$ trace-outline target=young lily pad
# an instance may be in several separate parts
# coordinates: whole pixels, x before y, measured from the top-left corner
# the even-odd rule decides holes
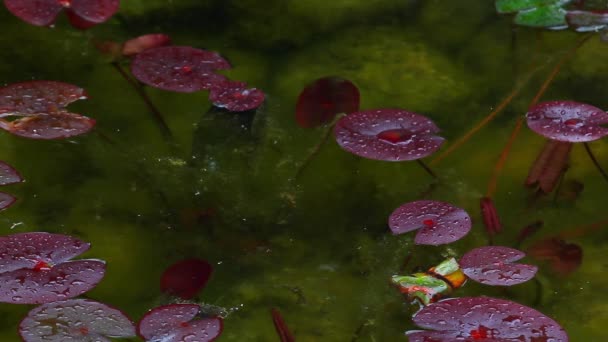
[[[567,27],[566,16],[567,10],[563,7],[572,0],[496,0],[495,6],[498,13],[517,13],[514,20],[517,25],[542,28],[561,29]]]
[[[352,113],[340,119],[334,128],[334,132],[337,143],[345,150],[359,156],[370,159],[389,161],[404,161],[420,159],[432,154],[439,149],[445,138],[436,135],[440,130],[431,120],[424,116],[401,109],[378,109]]]
[[[106,21],[114,15],[119,8],[120,0],[4,0],[5,5],[10,12],[27,23],[38,26],[49,26],[54,23],[59,13],[64,9],[74,27],[83,29]]]
[[[339,77],[323,77],[306,86],[299,96],[296,108],[296,121],[298,125],[304,128],[313,128],[331,122],[337,114],[343,113],[348,114],[359,110],[360,96],[358,88],[350,81]]]
[[[169,294],[176,295],[184,299],[189,299],[195,296],[207,283],[212,273],[213,269],[211,265],[207,261],[195,258],[180,260],[168,267],[163,273],[161,277],[161,291]]]
[[[213,85],[225,80],[224,76],[217,74],[214,70],[231,68],[230,64],[216,52],[197,49],[185,46],[166,46],[149,49],[136,55],[131,65],[131,71],[137,79],[146,84],[160,89],[179,92],[193,92],[210,89]]]
[[[155,308],[146,313],[138,324],[137,329],[138,335],[148,341],[177,342],[185,341],[208,342],[213,341],[222,333],[223,327],[223,322],[221,318],[217,317],[212,317],[198,318],[200,309],[199,305],[193,304],[172,304]]]
[[[466,211],[451,204],[444,202],[429,200],[422,200],[407,203],[399,207],[390,215],[388,224],[394,234],[402,234],[419,229],[415,239],[415,244],[434,245],[438,245],[450,243],[458,240],[465,236],[471,229],[471,220]]]
[[[122,50],[121,52],[123,56],[133,56],[150,49],[168,45],[172,42],[169,36],[164,34],[147,34],[126,41],[122,46]]]
[[[560,141],[569,142],[587,142],[597,140],[608,135],[608,128],[600,126],[608,123],[608,114],[599,108],[587,104],[570,101],[551,101],[538,104],[530,109],[526,115],[528,127],[537,133],[547,138]]]
[[[539,341],[568,342],[568,336],[561,326],[552,319],[533,309],[511,301],[486,297],[464,297],[443,300],[425,307],[413,316],[414,323],[423,328],[432,330],[423,330],[410,331],[406,333],[410,342],[432,342],[473,341],[510,341],[533,342]]]
[[[510,286],[522,283],[527,281],[534,277],[538,269],[536,266],[523,264],[515,264],[514,262],[524,257],[525,253],[512,248],[501,246],[487,246],[474,249],[465,254],[460,260],[460,265],[465,275],[471,279],[482,284],[498,286]]]
[[[80,99],[86,99],[87,95],[83,89],[73,85],[60,82],[48,81],[30,81],[28,82],[16,83],[0,88],[0,127],[15,135],[35,139],[58,139],[67,138],[83,134],[91,130],[95,124],[95,120],[84,116],[66,111],[65,107],[71,103]]]
[[[209,98],[213,105],[220,108],[224,108],[232,112],[242,112],[258,108],[264,101],[265,95],[262,91],[256,88],[247,88],[246,82],[230,81],[226,80],[212,85],[209,96]]]
[[[85,299],[71,299],[41,305],[31,310],[19,325],[19,334],[24,342],[72,341],[90,342],[88,341],[110,342],[110,338],[127,338],[135,336],[135,327],[132,321],[122,312],[103,303]]]
[[[105,271],[105,262],[98,260],[76,260],[70,261],[70,259],[83,253],[89,249],[90,244],[69,236],[63,235],[37,232],[14,234],[0,238],[0,301],[9,303],[28,304],[39,304],[68,299],[82,294],[94,288],[103,278]]]

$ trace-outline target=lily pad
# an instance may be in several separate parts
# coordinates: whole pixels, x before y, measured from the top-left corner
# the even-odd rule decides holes
[[[550,101],[538,104],[530,109],[526,115],[528,127],[537,133],[547,138],[560,141],[569,142],[587,142],[597,140],[608,135],[608,129],[600,125],[608,124],[608,114],[599,108],[587,104],[571,101]]]
[[[22,182],[23,179],[16,169],[4,162],[0,161],[0,186],[12,184]],[[0,210],[3,210],[11,206],[16,201],[15,197],[9,194],[0,191]]]
[[[296,121],[298,125],[304,128],[311,128],[330,123],[336,115],[341,113],[348,114],[359,110],[360,98],[360,94],[358,88],[349,80],[338,77],[323,77],[306,86],[299,96],[296,107]]]
[[[471,229],[471,219],[466,211],[449,203],[430,200],[422,200],[407,203],[399,207],[390,215],[388,224],[394,234],[401,234],[420,229],[415,238],[415,244],[434,245],[438,245],[450,243],[458,240],[465,236]]]
[[[410,331],[406,333],[410,342],[424,342],[481,341],[509,341],[532,342],[541,341],[568,342],[568,336],[560,325],[552,319],[533,309],[511,301],[486,297],[464,297],[443,300],[425,307],[413,316],[414,323],[423,328],[432,330],[419,331]]]
[[[420,159],[430,155],[439,149],[445,139],[436,135],[440,129],[428,118],[419,114],[399,109],[377,109],[352,113],[340,119],[334,128],[334,132],[337,143],[345,150],[359,156],[370,159],[389,161],[404,161]]]
[[[122,55],[127,56],[133,56],[150,49],[168,45],[172,42],[169,36],[165,34],[146,34],[126,41],[122,46]]]
[[[61,11],[64,9],[74,27],[81,28],[86,28],[106,21],[114,15],[119,8],[120,0],[4,0],[5,5],[10,12],[17,17],[30,24],[38,26],[49,26],[53,24]]]
[[[220,108],[224,108],[232,112],[242,112],[258,108],[264,101],[265,95],[262,91],[256,88],[248,88],[246,82],[230,81],[226,80],[212,85],[209,96],[209,98],[213,105]]]
[[[596,32],[605,28],[608,26],[608,11],[589,11],[575,10],[573,11],[568,11],[566,18],[569,25],[573,27],[579,32]]]
[[[514,22],[518,25],[533,27],[557,29],[562,29],[567,27],[566,16],[567,10],[563,7],[572,0],[496,0],[495,5],[498,13],[517,13],[515,17]]]
[[[471,279],[482,284],[498,286],[510,286],[522,283],[527,281],[534,277],[538,269],[535,265],[515,264],[512,263],[524,257],[525,253],[512,248],[501,246],[487,246],[474,249],[468,252],[460,259],[459,263],[465,275]]]
[[[195,258],[180,260],[168,267],[163,273],[161,277],[161,291],[169,294],[176,295],[183,299],[189,299],[195,296],[207,283],[212,273],[213,269],[211,265],[207,261]]]
[[[147,341],[178,342],[185,341],[208,342],[213,341],[222,333],[223,327],[223,322],[221,318],[217,317],[196,318],[199,314],[200,309],[199,305],[193,304],[172,304],[155,308],[146,313],[137,326],[138,335]]]
[[[224,81],[225,77],[214,72],[215,70],[232,68],[228,62],[216,52],[198,49],[185,46],[165,46],[149,49],[136,55],[131,65],[131,70],[134,76],[143,83],[164,90],[187,93],[210,89],[213,85]]]
[[[68,341],[95,342],[109,342],[111,338],[127,338],[135,336],[135,327],[132,321],[122,312],[105,304],[87,299],[73,299],[44,304],[31,310],[19,325],[19,334],[24,342],[46,342],[50,341],[59,342]]]
[[[28,304],[39,304],[68,299],[82,294],[94,288],[103,278],[105,271],[105,262],[98,260],[69,260],[89,250],[90,245],[78,239],[65,235],[37,232],[33,233],[22,233],[5,236],[0,239],[0,301],[9,303]]]

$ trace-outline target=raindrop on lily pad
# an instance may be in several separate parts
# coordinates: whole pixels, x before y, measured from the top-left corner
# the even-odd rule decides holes
[[[16,83],[0,88],[0,127],[15,135],[33,139],[59,139],[72,137],[86,133],[94,127],[96,121],[83,115],[68,112],[65,107],[71,103],[80,99],[87,99],[87,94],[83,89],[73,85],[54,81],[30,81],[28,82]]]
[[[19,304],[37,304],[63,300],[78,296],[94,288],[103,278],[105,271],[105,261],[88,259],[80,260],[69,260],[89,250],[90,245],[78,239],[65,235],[40,232],[22,233],[5,236],[0,238],[0,301]]]
[[[211,265],[207,261],[195,258],[191,258],[176,262],[167,268],[162,274],[160,283],[161,291],[165,293],[178,296],[183,299],[189,299],[195,296],[207,283],[212,273],[213,269]]]
[[[19,325],[19,333],[24,342],[45,342],[52,341],[56,342],[73,341],[89,342],[93,341],[104,342],[109,342],[111,338],[127,338],[135,336],[135,327],[132,321],[122,312],[105,304],[87,299],[71,299],[41,305],[31,310]]]
[[[415,238],[415,244],[434,245],[447,244],[458,240],[465,236],[471,229],[471,221],[470,217],[466,211],[449,203],[439,201],[427,200],[420,200],[401,205],[390,215],[388,224],[394,234],[402,234],[415,230],[419,230]]]
[[[532,265],[512,263],[523,258],[525,253],[512,248],[501,246],[487,246],[474,249],[466,253],[459,261],[462,270],[467,277],[482,284],[500,286],[510,286],[522,283],[527,281],[534,277],[538,269],[536,266]]]
[[[154,308],[144,315],[138,324],[137,329],[138,335],[148,341],[177,342],[185,341],[208,342],[213,341],[222,333],[223,327],[223,322],[221,318],[217,317],[209,317],[199,318],[200,306],[195,304],[171,304]]]
[[[311,128],[326,124],[332,121],[336,115],[341,113],[348,114],[359,110],[360,96],[358,88],[349,80],[338,77],[323,77],[306,86],[299,96],[296,107],[296,121],[298,125],[304,128]]]
[[[256,88],[249,88],[245,82],[233,81],[226,80],[212,85],[209,95],[209,100],[217,107],[226,109],[232,112],[242,112],[258,108],[264,101],[265,95],[262,91]]]
[[[602,125],[608,124],[608,114],[601,109],[587,104],[571,101],[551,101],[542,103],[530,108],[526,115],[528,127],[537,133],[547,138],[560,141],[569,142],[587,142],[597,140],[608,135],[608,128],[602,127]]]
[[[404,161],[420,159],[430,155],[439,149],[445,139],[437,135],[439,128],[428,118],[419,114],[399,109],[377,109],[352,113],[341,118],[337,123],[334,129],[335,138],[340,147],[347,151],[364,158],[387,161]]]
[[[215,73],[215,69],[231,69],[230,63],[216,52],[184,46],[164,46],[146,50],[136,55],[131,65],[131,71],[137,79],[146,84],[160,89],[187,93],[210,89],[213,85],[226,80],[225,76]]]
[[[533,309],[511,301],[487,297],[463,297],[443,300],[425,307],[414,315],[413,320],[415,324],[427,330],[414,330],[406,333],[410,342],[425,342],[482,341],[509,341],[532,342],[542,341],[565,342],[569,340],[565,331],[556,321]]]

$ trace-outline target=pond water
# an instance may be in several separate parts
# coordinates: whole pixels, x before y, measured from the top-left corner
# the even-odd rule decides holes
[[[496,15],[492,1],[389,0],[295,1],[129,0],[112,20],[84,32],[72,28],[63,16],[52,29],[30,26],[1,8],[0,73],[3,84],[33,79],[62,81],[84,87],[91,98],[70,105],[72,111],[97,119],[96,129],[87,135],[60,141],[36,141],[0,133],[0,158],[18,169],[27,182],[4,188],[18,198],[17,204],[0,214],[2,234],[42,231],[74,235],[93,245],[84,256],[108,261],[105,279],[85,296],[120,308],[137,320],[150,308],[173,300],[160,293],[159,278],[165,268],[179,259],[194,257],[208,260],[215,268],[211,280],[194,301],[225,308],[224,334],[217,341],[278,341],[269,310],[278,307],[298,341],[406,341],[405,330],[415,329],[410,317],[418,310],[390,285],[390,276],[427,268],[488,243],[479,207],[498,157],[516,123],[555,64],[582,36],[577,32],[528,29],[512,25],[512,16]],[[606,220],[605,201],[608,185],[579,145],[574,145],[564,185],[580,182],[585,188],[577,197],[566,191],[533,199],[533,192],[522,184],[545,140],[524,126],[498,179],[494,201],[504,227],[493,243],[513,247],[521,228],[535,221],[544,220],[544,226],[520,247],[524,250],[537,240],[570,231],[570,241],[583,247],[582,266],[567,276],[558,276],[547,264],[527,258],[522,261],[540,266],[535,281],[504,289],[468,282],[455,296],[485,295],[509,299],[534,308],[560,322],[573,341],[599,341],[606,337],[608,262],[604,256],[608,238],[604,227],[571,233],[578,227]],[[298,169],[323,135],[323,129],[302,129],[295,123],[295,105],[299,92],[316,78],[332,75],[348,78],[360,88],[362,109],[401,107],[430,117],[440,128],[448,146],[491,112],[532,69],[533,75],[502,113],[460,148],[432,167],[441,180],[437,183],[414,162],[393,163],[363,159],[345,152],[331,139],[296,180]],[[235,68],[221,73],[264,90],[267,102],[251,117],[210,112],[207,91],[187,94],[147,89],[175,136],[175,144],[168,143],[139,97],[92,45],[91,40],[124,40],[153,31],[169,34],[175,44],[219,51]],[[401,204],[423,198],[450,202],[468,211],[474,223],[470,234],[456,243],[439,246],[413,246],[413,234],[391,235],[387,216]],[[594,35],[565,64],[541,100],[573,100],[608,109],[608,46]],[[0,341],[18,341],[17,325],[32,307],[4,304],[0,306]],[[590,144],[600,163],[608,168],[608,142],[599,140]]]

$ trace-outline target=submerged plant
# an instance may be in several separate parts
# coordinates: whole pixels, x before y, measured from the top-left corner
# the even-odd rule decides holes
[[[179,261],[173,264],[166,269],[161,276],[160,287],[162,292],[168,294],[177,296],[183,299],[190,299],[196,295],[201,289],[205,287],[211,276],[213,268],[207,261],[195,258],[190,258]]]
[[[34,139],[59,139],[68,138],[87,133],[95,126],[95,120],[82,115],[69,112],[64,107],[75,101],[87,98],[87,94],[82,88],[66,83],[51,81],[29,81],[21,83],[16,83],[0,88],[0,127],[12,134],[23,137]]]
[[[281,342],[295,342],[295,339],[284,320],[280,312],[277,308],[271,308],[271,314],[273,321],[274,326],[277,333]]]
[[[32,233],[19,233],[0,238],[0,301],[9,303],[22,304],[33,304],[48,303],[78,296],[94,288],[103,279],[105,272],[105,261],[90,259],[70,260],[90,249],[90,244],[66,235],[39,232]]]
[[[136,336],[134,323],[122,312],[103,303],[85,299],[71,299],[41,305],[31,310],[19,325],[19,334],[24,342],[63,341],[110,341],[110,338],[128,338]]]
[[[119,8],[120,0],[4,0],[5,6],[13,15],[30,24],[38,26],[51,26],[56,20],[58,15],[64,10],[71,24],[75,27],[81,29],[85,29],[104,22],[111,18]]]
[[[171,304],[154,308],[144,315],[137,326],[137,334],[147,341],[179,342],[184,341],[211,342],[221,335],[223,328],[223,320],[219,317],[200,317],[200,306],[195,304]]]
[[[528,187],[537,188],[540,193],[548,194],[552,192],[566,171],[568,167],[569,158],[572,147],[572,143],[548,139],[546,143],[535,161],[532,165],[524,184]]]
[[[551,269],[554,272],[561,276],[566,276],[578,269],[582,263],[583,253],[582,248],[576,244],[567,242],[558,237],[551,237],[535,242],[527,249],[527,253],[533,258],[540,261],[547,262]]]

